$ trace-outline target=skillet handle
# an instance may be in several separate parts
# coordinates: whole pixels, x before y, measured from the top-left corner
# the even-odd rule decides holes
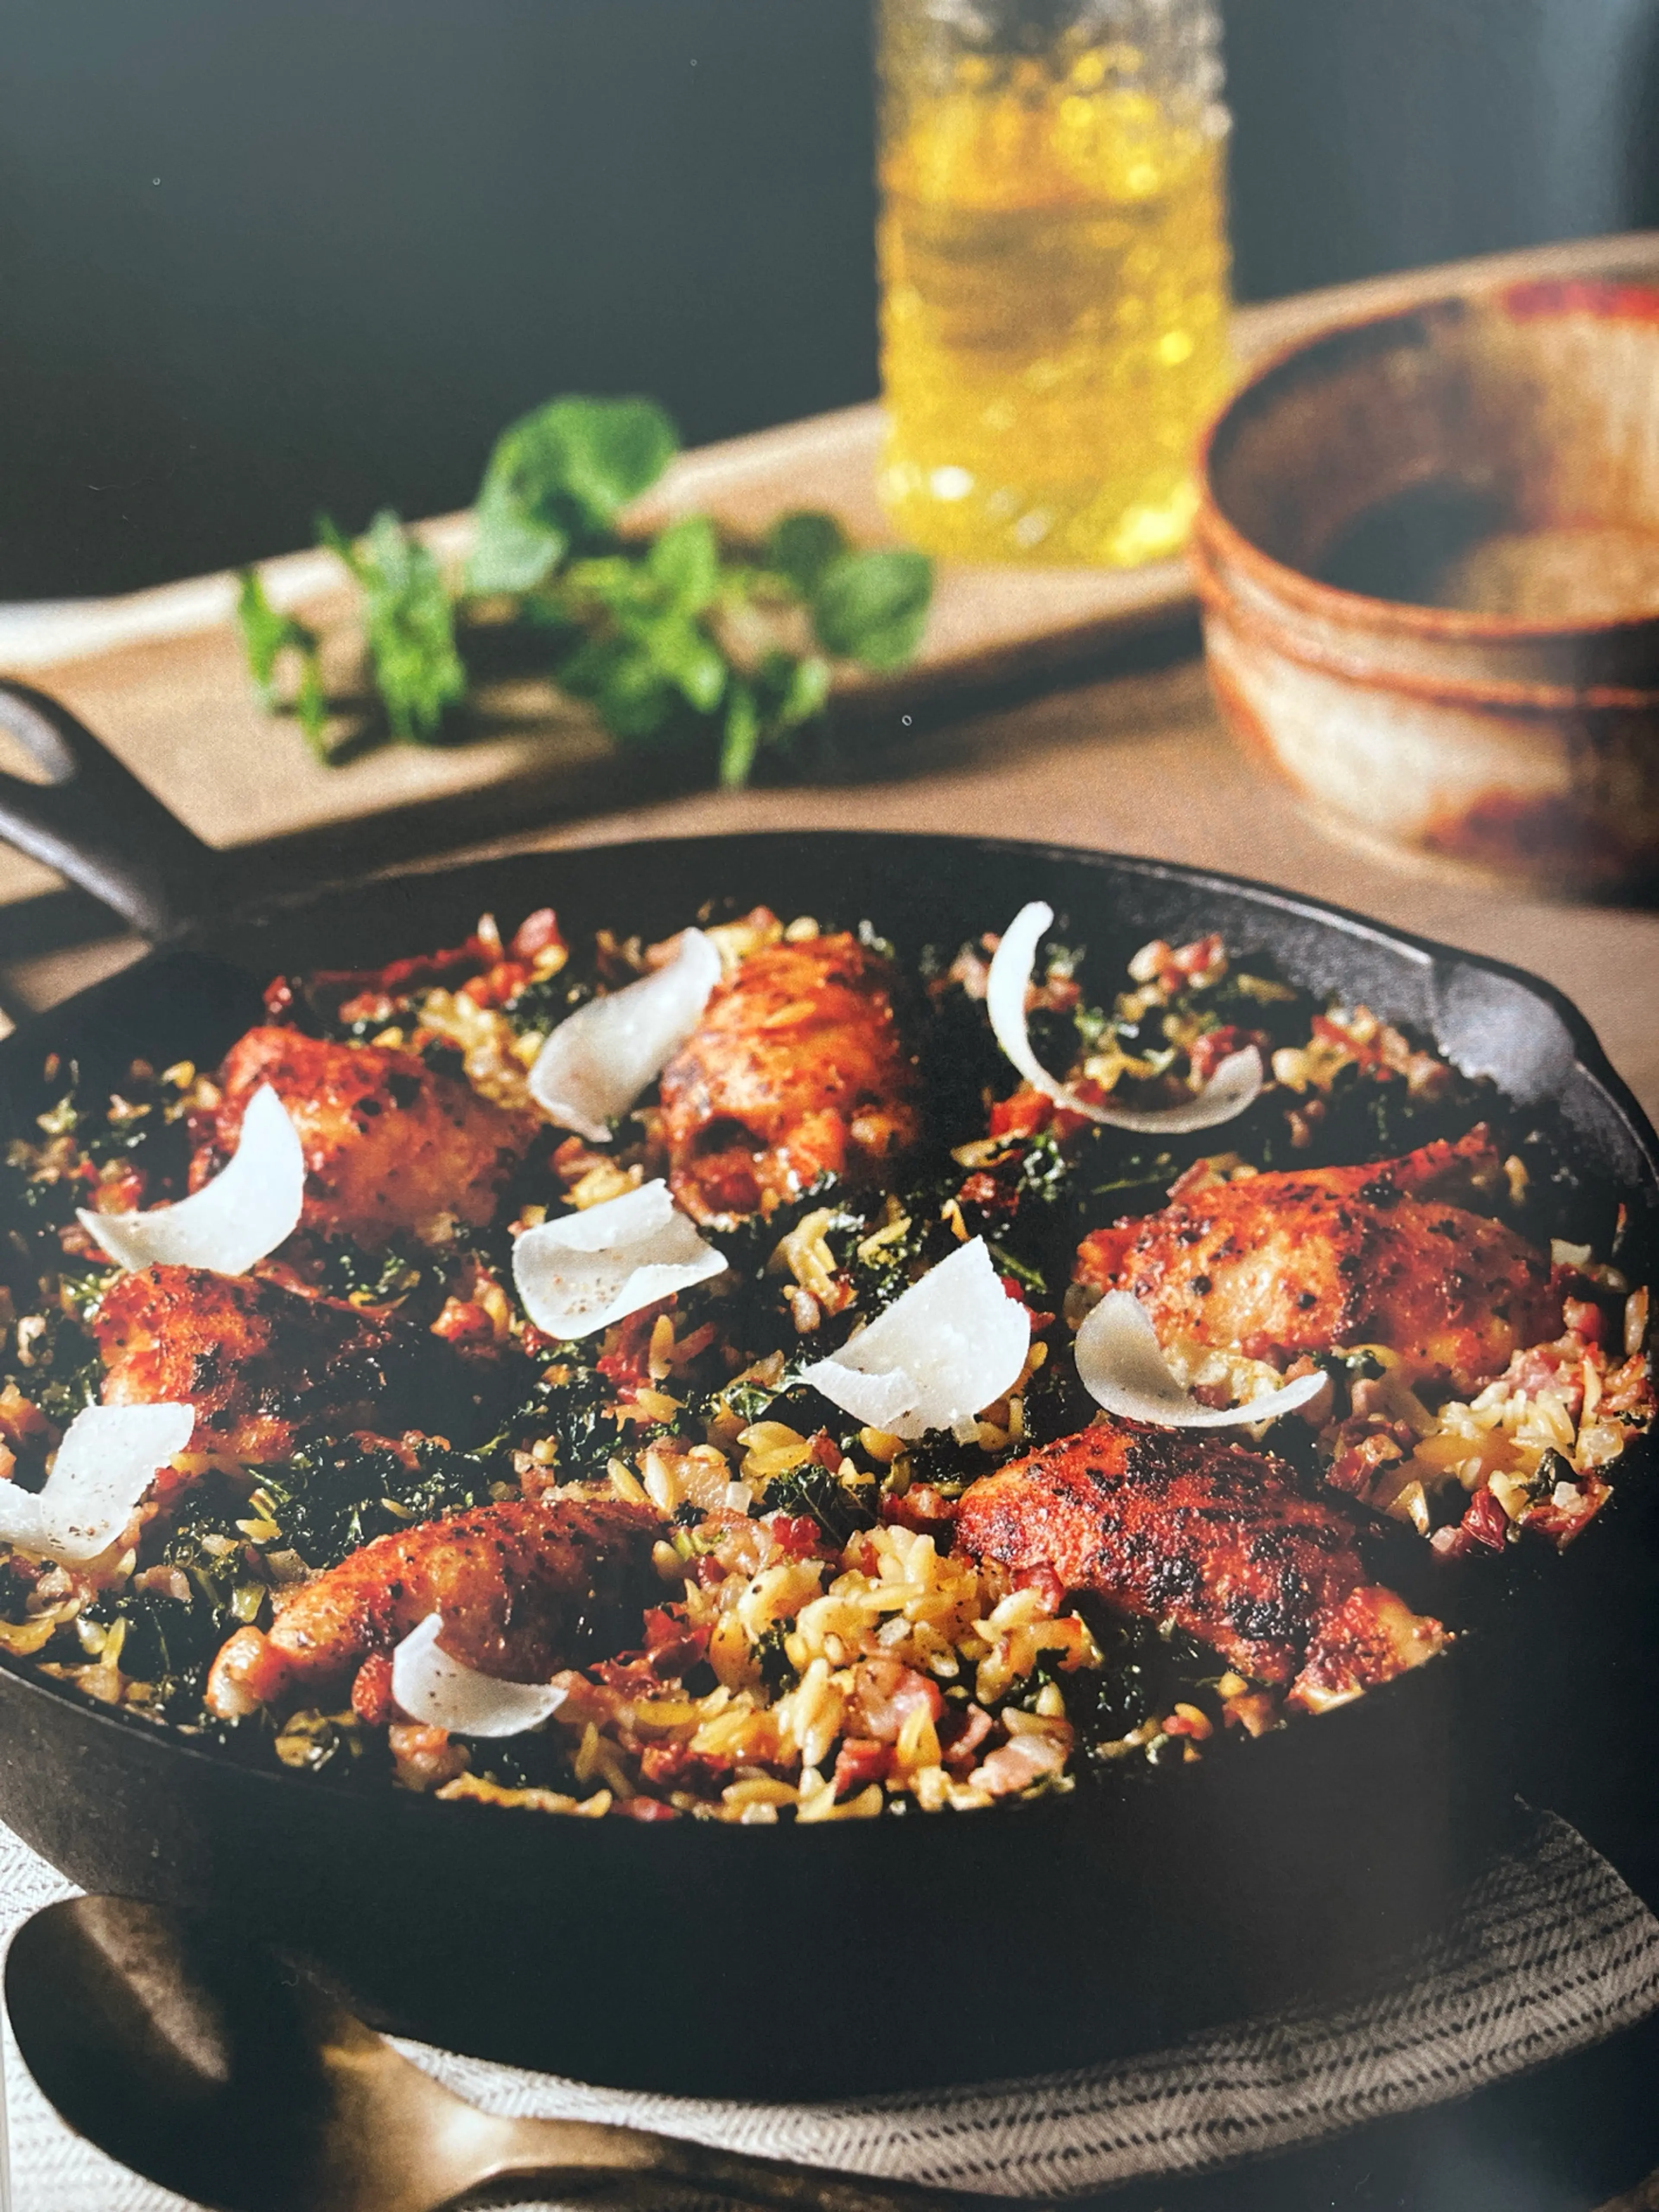
[[[40,784],[0,771],[0,837],[58,872],[107,907],[139,934],[155,942],[173,935],[213,908],[223,871],[222,856],[194,835],[67,708],[45,693],[10,679],[0,679],[0,726],[16,738],[50,781]]]

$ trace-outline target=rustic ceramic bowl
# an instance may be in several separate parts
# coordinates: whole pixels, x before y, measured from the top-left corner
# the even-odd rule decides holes
[[[1550,887],[1605,890],[1659,877],[1659,289],[1601,282],[1541,283],[1447,299],[1331,331],[1270,361],[1234,397],[1206,441],[1194,551],[1211,678],[1221,708],[1241,743],[1337,824],[1373,843]]]

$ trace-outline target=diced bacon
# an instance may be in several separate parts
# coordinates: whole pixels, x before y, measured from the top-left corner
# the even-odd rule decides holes
[[[1170,964],[1184,979],[1211,975],[1223,963],[1224,956],[1224,940],[1218,933],[1213,933],[1176,950],[1171,957]]]
[[[1043,1777],[1059,1773],[1064,1767],[1068,1746],[1058,1734],[1030,1732],[1020,1734],[996,1749],[968,1777],[971,1784],[996,1797],[1024,1790]]]
[[[1606,1317],[1602,1309],[1592,1302],[1569,1297],[1563,1303],[1563,1319],[1565,1328],[1579,1336],[1587,1344],[1601,1344],[1605,1340]]]
[[[950,1708],[939,1728],[944,1765],[958,1777],[971,1770],[980,1747],[993,1729],[991,1716],[975,1702],[963,1709]]]
[[[1013,1579],[1016,1589],[1036,1590],[1041,1593],[1042,1602],[1042,1618],[1051,1619],[1058,1613],[1066,1595],[1065,1586],[1053,1567],[1045,1563],[1039,1563],[1016,1571]]]
[[[1223,1060],[1253,1045],[1266,1058],[1271,1054],[1273,1040],[1266,1032],[1228,1024],[1202,1034],[1194,1042],[1188,1054],[1193,1080],[1200,1085],[1209,1083]]]
[[[674,1820],[681,1817],[678,1808],[658,1799],[641,1796],[620,1801],[613,1805],[611,1811],[624,1817],[647,1822]]]
[[[851,1738],[843,1741],[833,1773],[832,1787],[837,1799],[886,1778],[891,1764],[892,1752],[890,1744],[868,1739]]]
[[[879,1506],[880,1517],[885,1524],[902,1526],[921,1534],[933,1535],[940,1552],[948,1549],[958,1507],[957,1502],[946,1498],[932,1485],[914,1484],[902,1495],[884,1495]]]
[[[388,1730],[388,1742],[393,1759],[397,1781],[404,1788],[423,1792],[439,1788],[467,1770],[468,1759],[465,1747],[453,1742],[447,1730],[433,1727],[394,1722]]]
[[[597,1370],[612,1382],[620,1395],[629,1395],[645,1387],[649,1380],[649,1349],[653,1329],[657,1318],[672,1310],[672,1297],[657,1301],[629,1315],[606,1334],[607,1349],[594,1361]]]
[[[431,1333],[457,1346],[491,1345],[495,1340],[494,1325],[488,1312],[477,1304],[450,1297],[431,1327]]]
[[[644,1617],[646,1647],[651,1667],[660,1679],[670,1680],[682,1677],[706,1656],[710,1632],[708,1627],[693,1626],[685,1617],[684,1606],[648,1609]]]
[[[527,962],[514,960],[496,963],[480,975],[471,978],[461,985],[459,994],[483,1008],[494,1008],[510,1003],[532,979],[532,970]]]
[[[564,944],[555,908],[544,907],[528,915],[515,930],[509,950],[516,960],[531,963],[541,953]]]
[[[936,1723],[945,1715],[945,1702],[939,1688],[928,1677],[894,1659],[862,1659],[854,1669],[854,1686],[848,1707],[848,1723],[862,1735],[888,1746],[896,1741],[911,1714],[921,1708]]]
[[[713,1796],[729,1780],[732,1763],[728,1759],[691,1752],[682,1743],[648,1746],[641,1754],[641,1767],[642,1778],[657,1787],[683,1789],[701,1796]]]

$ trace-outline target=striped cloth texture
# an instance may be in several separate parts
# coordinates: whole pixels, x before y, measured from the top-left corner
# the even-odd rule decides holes
[[[1137,2177],[1189,2174],[1330,2136],[1372,2119],[1424,2108],[1568,2055],[1659,2009],[1659,1923],[1607,1863],[1563,1821],[1538,1814],[1516,1842],[1462,1893],[1443,1932],[1401,1956],[1358,1999],[1209,2030],[1175,2047],[1078,2071],[942,2092],[813,2106],[763,2106],[629,2093],[525,2072],[405,2042],[404,2054],[459,2094],[500,2115],[575,2118],[649,2128],[729,2148],[1002,2198],[1081,2198]],[[185,2201],[129,2173],[70,2133],[50,2110],[21,2064],[8,2026],[5,2054],[12,2193],[3,2212],[181,2212]],[[73,1888],[19,1840],[0,1829],[0,1937]],[[532,2190],[523,2212],[551,2212]]]

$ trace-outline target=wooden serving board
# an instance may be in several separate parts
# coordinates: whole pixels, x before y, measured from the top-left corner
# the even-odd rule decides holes
[[[480,734],[455,747],[386,746],[337,769],[316,763],[290,725],[270,720],[252,701],[232,620],[236,582],[226,573],[103,601],[0,609],[0,667],[54,690],[102,735],[163,800],[211,844],[249,849],[250,867],[260,879],[353,871],[538,824],[602,812],[642,799],[641,757],[619,759],[586,713],[541,682],[496,687],[485,696]],[[942,566],[926,643],[915,664],[896,678],[852,679],[840,696],[851,720],[903,728],[998,693],[1043,688],[1099,670],[1127,640],[1190,623],[1194,605],[1184,564],[1176,559],[1132,572]],[[872,487],[883,423],[878,406],[864,405],[685,453],[642,511],[642,519],[702,507],[740,529],[758,529],[788,506],[823,506],[839,515],[854,538],[875,544],[889,537]],[[1371,281],[1239,311],[1236,349],[1245,364],[1319,327],[1452,289],[1534,276],[1659,275],[1659,233],[1534,250]],[[45,950],[89,933],[95,919],[83,901],[40,899],[57,880],[33,863],[0,851],[0,934],[16,949]],[[331,556],[306,551],[261,564],[270,599],[347,641],[352,599]],[[465,514],[422,525],[422,536],[443,558],[459,558],[471,539]],[[674,789],[667,766],[652,763],[649,796]]]

